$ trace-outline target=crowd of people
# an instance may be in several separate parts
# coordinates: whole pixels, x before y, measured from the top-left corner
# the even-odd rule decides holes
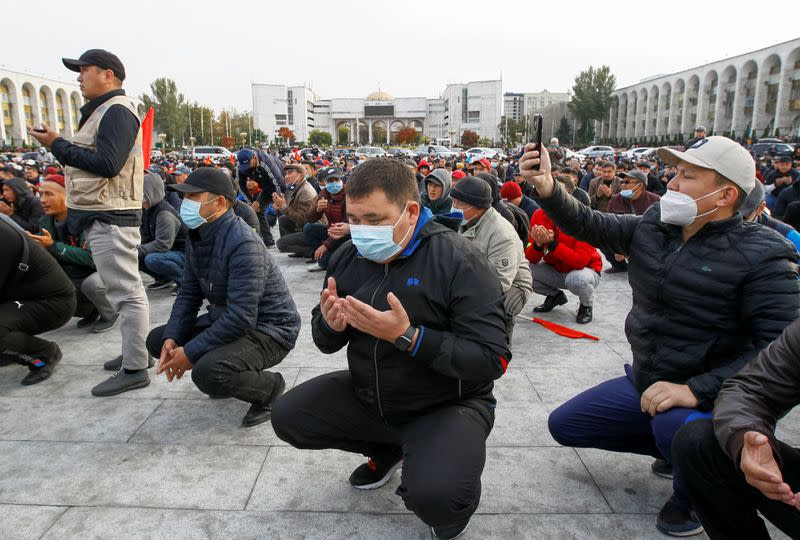
[[[21,384],[37,384],[52,376],[63,354],[58,344],[38,336],[77,317],[77,327],[98,334],[120,326],[122,353],[103,364],[113,374],[90,391],[96,396],[111,396],[148,386],[152,366],[170,382],[190,372],[194,385],[212,398],[236,398],[251,405],[241,424],[248,428],[269,421],[278,437],[299,449],[334,448],[369,458],[349,476],[354,489],[378,489],[402,468],[398,496],[441,539],[461,535],[479,504],[487,438],[494,422],[494,383],[509,369],[514,322],[535,292],[545,298],[532,311],[545,314],[577,298],[576,324],[593,321],[596,291],[605,275],[627,272],[634,299],[624,327],[634,357],[622,375],[583,392],[552,411],[547,426],[559,444],[653,456],[652,472],[672,480],[673,493],[656,518],[659,531],[682,537],[705,531],[713,538],[769,536],[759,513],[792,537],[800,535],[800,452],[775,439],[775,422],[798,402],[800,338],[799,224],[800,174],[791,156],[758,160],[735,141],[698,131],[683,151],[661,147],[652,161],[568,159],[555,139],[544,149],[532,144],[492,159],[378,158],[244,148],[230,161],[158,159],[145,168],[140,121],[122,86],[126,69],[115,55],[97,48],[62,63],[78,76],[86,100],[77,133],[68,139],[43,124],[28,130],[57,160],[50,165],[3,156],[0,237],[6,255],[0,263],[0,352],[30,369]],[[282,375],[270,370],[292,352],[300,332],[300,315],[276,261],[280,254],[305,260],[309,272],[324,272],[320,302],[312,311],[312,340],[323,354],[347,349],[348,369],[312,378],[288,391]],[[148,292],[170,288],[175,299],[167,322],[149,331]]]

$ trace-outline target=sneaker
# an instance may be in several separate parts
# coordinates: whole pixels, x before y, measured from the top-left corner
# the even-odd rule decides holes
[[[22,379],[21,384],[26,386],[36,384],[49,378],[54,370],[55,366],[59,363],[63,356],[60,349],[56,344],[55,351],[51,357],[45,360],[39,359],[31,359],[29,365],[30,372]]]
[[[112,371],[119,371],[122,367],[122,354],[110,360],[105,362],[103,366],[105,370]],[[154,365],[154,359],[148,355],[148,368],[152,368]]]
[[[313,264],[317,263],[317,260],[312,257],[309,257],[305,262],[305,264]]]
[[[604,270],[604,273],[609,274],[613,274],[627,272],[627,266],[613,266]]]
[[[399,458],[395,456],[387,459],[375,458],[371,458],[365,463],[356,468],[351,474],[349,480],[352,486],[357,489],[364,490],[369,490],[376,489],[386,484],[393,474],[402,467],[402,454]]]
[[[146,370],[139,370],[133,373],[126,373],[124,369],[120,369],[105,381],[95,386],[92,390],[92,395],[100,397],[112,396],[120,394],[128,391],[145,387],[150,384],[150,379]]]
[[[312,272],[316,272],[325,271],[325,268],[322,267],[317,263],[307,267],[307,271]]]
[[[592,306],[587,306],[580,304],[576,317],[576,322],[582,324],[586,324],[592,321]]]
[[[301,253],[289,253],[288,256],[288,258],[306,258],[306,255]]]
[[[162,280],[155,280],[154,282],[147,286],[146,291],[155,291],[164,289],[169,288],[175,286],[174,282],[170,280],[160,281]]]
[[[659,458],[654,460],[651,465],[651,471],[656,475],[663,478],[672,480],[673,476],[673,471],[672,466],[663,459]]]
[[[95,324],[100,317],[98,310],[94,310],[87,316],[82,318],[77,322],[76,327],[80,329],[86,328]]]
[[[559,291],[556,295],[548,295],[542,304],[533,308],[533,312],[542,313],[549,312],[556,307],[567,303],[567,297],[563,291]]]
[[[285,391],[285,381],[283,377],[280,373],[273,373],[277,379],[273,385],[273,389],[267,401],[262,404],[252,404],[242,421],[242,427],[251,427],[262,423],[270,419],[271,415],[271,408],[274,401],[277,398]]]
[[[453,540],[462,536],[469,526],[470,520],[468,519],[465,523],[449,527],[431,527],[431,532],[434,538]]]
[[[656,524],[657,529],[666,535],[678,537],[685,537],[697,535],[705,531],[695,513],[688,504],[679,500],[674,493],[673,494],[658,514]]]
[[[101,333],[109,331],[113,329],[116,325],[119,319],[119,314],[115,314],[113,318],[109,320],[101,318],[95,323],[92,329],[92,333]]]

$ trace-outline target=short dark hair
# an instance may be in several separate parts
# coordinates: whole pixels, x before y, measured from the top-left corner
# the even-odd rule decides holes
[[[574,176],[578,178],[582,177],[578,170],[573,167],[563,167],[560,172],[563,174],[575,175]]]
[[[599,163],[600,168],[616,168],[616,164],[610,161],[603,161]]]
[[[361,199],[378,190],[383,191],[387,199],[400,207],[404,207],[409,201],[420,202],[420,196],[417,182],[415,176],[406,166],[395,160],[386,158],[374,158],[367,161],[355,169],[346,186],[347,197],[354,199]]]
[[[302,163],[302,165],[310,165],[315,171],[316,169],[316,163],[310,160],[304,160],[300,163]]]

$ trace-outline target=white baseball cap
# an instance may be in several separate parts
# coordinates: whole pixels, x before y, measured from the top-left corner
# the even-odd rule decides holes
[[[683,153],[669,148],[658,148],[657,153],[659,158],[670,165],[674,165],[682,161],[700,167],[713,170],[734,183],[748,194],[754,189],[756,178],[755,163],[749,152],[739,144],[732,140],[721,136],[710,136],[697,141]]]

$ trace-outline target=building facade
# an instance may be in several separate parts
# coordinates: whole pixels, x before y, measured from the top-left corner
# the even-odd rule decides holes
[[[531,93],[524,93],[506,92],[503,99],[504,107],[504,114],[508,119],[516,121],[522,120],[528,115],[535,113],[539,113],[545,108],[555,104],[568,102],[570,98],[568,93],[554,93],[545,89],[541,92]]]
[[[32,143],[32,139],[27,132],[26,126],[33,126],[44,122],[61,134],[70,137],[77,130],[80,117],[80,108],[85,103],[78,85],[4,69],[0,69],[0,145],[16,146]],[[144,113],[142,104],[138,99],[134,98],[138,105],[140,116]]]
[[[498,140],[502,103],[502,80],[448,84],[439,98],[411,97],[396,98],[383,91],[374,92],[363,98],[320,98],[307,87],[252,83],[254,125],[274,140],[280,127],[285,126],[293,131],[297,141],[307,141],[311,130],[319,130],[329,133],[335,143],[355,145],[364,144],[389,145],[393,135],[405,127],[412,127],[424,135],[434,139],[449,138],[455,143],[466,129],[474,131],[481,137]]]
[[[608,118],[599,123],[596,130],[598,140],[620,143],[648,141],[656,142],[687,139],[699,125],[705,126],[709,134],[724,135],[739,139],[753,139],[770,136],[788,136],[792,138],[800,136],[800,38],[677,73],[646,79],[637,84],[615,90]]]

